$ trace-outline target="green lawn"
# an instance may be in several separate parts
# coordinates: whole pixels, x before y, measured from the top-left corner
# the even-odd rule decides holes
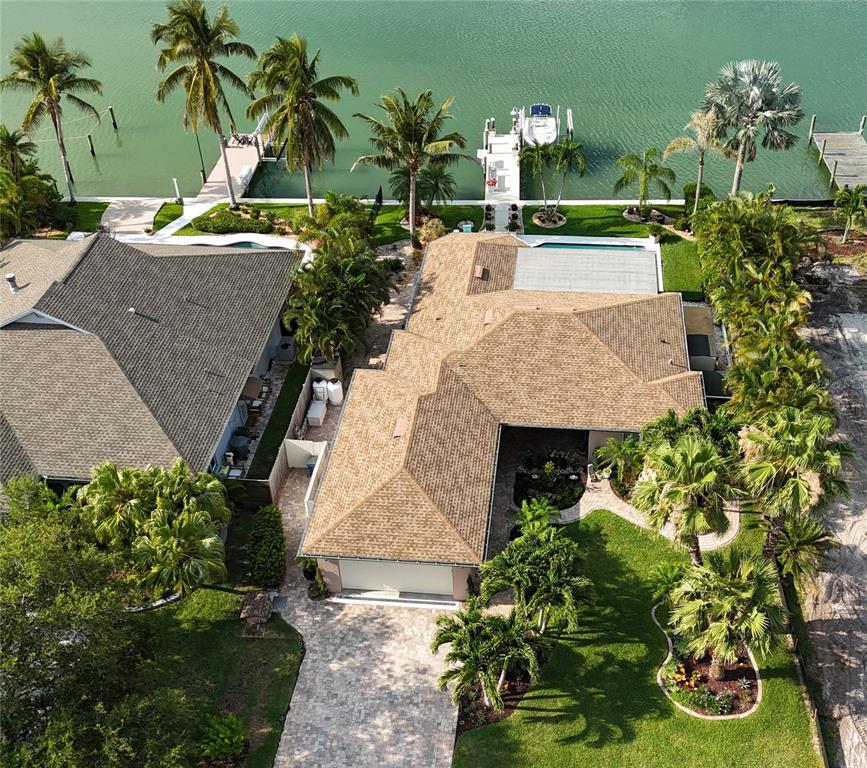
[[[273,465],[282,442],[285,436],[301,390],[310,367],[296,362],[289,370],[268,423],[262,436],[250,466],[248,476],[252,478],[267,478]]]
[[[242,198],[239,203],[264,212],[270,212],[279,218],[290,222],[300,210],[306,211],[306,204],[259,203],[245,203]],[[176,236],[187,236],[208,235],[213,233],[202,232],[194,228],[191,223],[174,233]],[[204,215],[209,215],[218,210],[228,207],[228,203],[221,203],[206,211]]]
[[[699,720],[677,710],[658,688],[654,675],[666,652],[665,639],[649,616],[653,601],[649,575],[655,563],[685,559],[685,555],[657,534],[638,528],[608,512],[597,511],[567,530],[586,550],[586,571],[595,584],[594,605],[586,608],[579,632],[563,635],[539,681],[508,719],[464,733],[457,739],[454,768],[508,767],[559,768],[684,768],[820,768],[820,759],[811,744],[811,728],[790,654],[782,648],[763,661],[764,696],[758,712],[742,720],[711,722]]]
[[[282,731],[282,719],[288,708],[303,653],[302,637],[276,614],[268,622],[266,636],[256,638],[242,638],[242,623],[239,618],[240,596],[209,590],[199,590],[176,604],[137,617],[155,637],[155,658],[145,663],[143,684],[163,685],[184,690],[193,702],[200,721],[191,724],[194,732],[199,732],[208,715],[227,712],[235,713],[248,727],[250,746],[244,765],[250,768],[271,768]]]
[[[74,221],[70,227],[70,231],[89,232],[95,232],[100,228],[101,218],[109,203],[105,202],[77,202],[72,209],[75,217]],[[44,235],[45,239],[60,240],[66,240],[70,232],[64,231],[58,231],[53,234]]]
[[[156,233],[170,223],[180,217],[183,213],[183,206],[177,203],[171,202],[165,202],[160,208],[154,218],[152,228],[152,233]]]
[[[535,211],[535,206],[524,206],[523,212],[525,234],[539,235],[550,234],[595,237],[648,237],[647,225],[629,221],[623,217],[623,206],[592,205],[588,206],[563,206],[560,210],[567,218],[567,223],[562,227],[553,230],[540,227],[532,222],[532,215]],[[666,291],[681,292],[686,300],[700,300],[703,296],[699,261],[694,243],[672,235],[665,238],[661,245],[663,265],[663,284]],[[656,206],[661,212],[676,216],[682,212],[680,206]]]
[[[383,205],[374,224],[372,239],[374,245],[384,245],[409,238],[409,231],[401,226],[400,222],[406,212],[406,207],[397,205]],[[479,231],[483,218],[483,207],[474,205],[446,205],[442,206],[433,206],[432,210],[440,216],[447,231],[452,231],[460,220],[473,220],[473,231]]]
[[[76,218],[73,228],[74,231],[93,232],[99,230],[101,218],[109,203],[105,202],[77,202],[74,207]]]

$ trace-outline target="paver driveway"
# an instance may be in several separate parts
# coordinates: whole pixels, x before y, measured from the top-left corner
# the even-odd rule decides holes
[[[347,605],[307,599],[307,584],[293,558],[304,526],[303,496],[308,474],[300,469],[291,473],[283,490],[280,505],[283,511],[289,557],[283,617],[303,635],[306,650],[275,762],[275,768],[381,768],[388,765],[409,768],[448,768],[451,764],[457,714],[447,693],[437,690],[435,682],[442,669],[442,653],[435,657],[429,650],[436,612],[418,609]]]

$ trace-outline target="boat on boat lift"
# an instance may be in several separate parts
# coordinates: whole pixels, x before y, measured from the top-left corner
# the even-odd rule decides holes
[[[561,122],[561,109],[559,105],[554,113],[550,104],[544,103],[531,104],[528,115],[524,107],[516,107],[511,110],[513,133],[520,134],[521,144],[552,144],[558,142],[562,136],[572,139],[574,130],[573,123],[573,116],[571,108],[565,108],[566,127],[564,131]]]

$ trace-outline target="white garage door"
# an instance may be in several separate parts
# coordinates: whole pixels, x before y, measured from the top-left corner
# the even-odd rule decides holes
[[[341,581],[343,589],[353,589],[369,591],[387,591],[410,592],[451,596],[453,590],[451,568],[447,566],[391,562],[340,560]]]

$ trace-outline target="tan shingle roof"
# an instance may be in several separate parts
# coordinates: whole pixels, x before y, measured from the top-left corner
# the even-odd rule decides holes
[[[679,294],[649,296],[513,290],[511,286],[516,250],[522,243],[513,237],[460,234],[444,237],[429,247],[407,330],[394,332],[385,369],[356,371],[324,481],[301,549],[304,554],[475,564],[483,559],[500,424],[637,431],[643,423],[673,408],[679,412],[703,405],[700,374],[681,369],[688,364]],[[396,438],[395,426],[402,420],[407,431]],[[484,280],[474,277],[477,265],[485,268]]]

